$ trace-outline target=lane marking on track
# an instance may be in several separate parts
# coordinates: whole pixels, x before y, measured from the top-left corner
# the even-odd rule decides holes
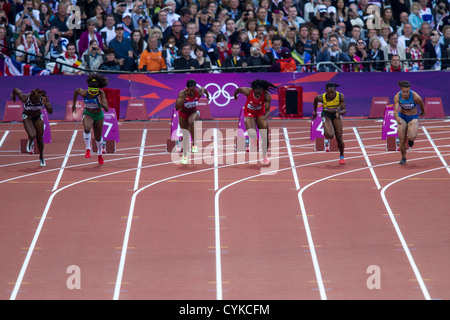
[[[356,137],[363,154],[367,164],[370,172],[372,176],[378,190],[382,189],[381,188],[380,184],[376,175],[374,171],[368,155],[365,149],[364,145],[356,127],[353,127],[353,131]]]
[[[140,177],[141,169],[145,147],[147,131],[147,129],[144,129],[142,135],[140,150],[139,156],[137,169],[136,172],[136,176],[133,191],[137,190],[138,188]]]
[[[67,163],[69,159],[72,148],[77,134],[78,130],[74,130],[73,134],[66,153],[65,157],[58,174],[57,178],[53,187],[52,192],[56,190],[58,188],[59,184],[61,178]]]
[[[429,134],[427,130],[423,125],[422,128],[422,129],[430,143],[441,161],[449,174],[450,174],[450,169],[447,163],[443,157],[442,156],[438,148]]]
[[[3,135],[0,141],[0,148],[1,148],[3,144],[6,139],[6,138],[8,135],[10,131],[8,130],[6,130]]]

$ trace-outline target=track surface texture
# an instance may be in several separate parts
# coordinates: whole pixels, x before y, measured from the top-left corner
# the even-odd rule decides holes
[[[262,166],[256,153],[235,151],[234,140],[238,121],[205,121],[197,123],[199,154],[190,153],[188,165],[180,165],[181,154],[166,152],[166,142],[170,135],[170,123],[163,121],[137,122],[119,122],[120,139],[115,153],[104,154],[105,163],[99,166],[94,152],[89,160],[85,158],[81,123],[54,122],[51,126],[53,142],[45,145],[46,167],[39,167],[38,155],[19,153],[19,142],[27,137],[21,123],[0,123],[0,299],[75,299],[241,300],[438,299],[450,299],[450,279],[447,272],[450,259],[450,228],[449,203],[446,190],[450,190],[450,131],[446,120],[422,119],[414,147],[407,151],[407,165],[399,165],[399,151],[386,151],[386,141],[381,140],[381,120],[344,119],[345,165],[338,164],[338,152],[315,151],[310,136],[310,120],[270,120],[270,166]]]

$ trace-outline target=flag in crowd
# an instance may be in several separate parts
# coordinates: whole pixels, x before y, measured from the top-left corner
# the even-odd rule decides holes
[[[4,59],[0,59],[0,76],[27,76],[29,75],[33,76],[40,75],[51,75],[49,70],[36,67],[29,65],[30,64],[21,63],[9,57],[5,56]]]

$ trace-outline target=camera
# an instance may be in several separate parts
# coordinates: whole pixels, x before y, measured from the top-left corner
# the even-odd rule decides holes
[[[256,52],[257,50],[257,48],[253,47],[252,50],[252,52]]]
[[[30,14],[33,10],[33,8],[32,7],[28,7],[27,9],[29,13],[30,11]]]
[[[331,48],[334,47],[334,44],[330,43],[328,46]]]
[[[58,40],[60,36],[58,35],[60,34],[54,34],[54,39],[57,40]]]
[[[220,42],[219,41],[218,46],[223,47],[226,45],[222,42]]]

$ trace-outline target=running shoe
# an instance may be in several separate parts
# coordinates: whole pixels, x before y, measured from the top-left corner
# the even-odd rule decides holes
[[[266,157],[263,157],[261,161],[262,164],[268,166],[266,165],[270,165],[271,161]]]
[[[325,150],[326,152],[330,152],[330,146],[329,139],[325,139],[324,141],[325,145]]]
[[[85,156],[85,158],[90,158],[91,156],[90,149],[86,149]]]
[[[33,154],[34,152],[34,140],[30,141],[29,139],[26,146],[26,151],[29,153]]]
[[[187,154],[186,156],[184,155],[183,155],[181,160],[181,164],[185,164],[183,165],[187,164]]]
[[[340,164],[345,164],[346,162],[344,158],[344,156],[340,156],[339,163]]]
[[[402,165],[406,164],[406,158],[402,158],[400,162],[398,163]]]
[[[195,145],[193,145],[192,148],[192,153],[197,153],[198,151],[198,147]]]
[[[98,162],[101,166],[104,162],[104,160],[103,155],[98,155]]]
[[[45,161],[42,157],[42,159],[40,159],[40,165],[41,167],[45,167],[46,165]]]
[[[408,144],[410,148],[412,148],[414,144],[414,140],[408,140]]]

